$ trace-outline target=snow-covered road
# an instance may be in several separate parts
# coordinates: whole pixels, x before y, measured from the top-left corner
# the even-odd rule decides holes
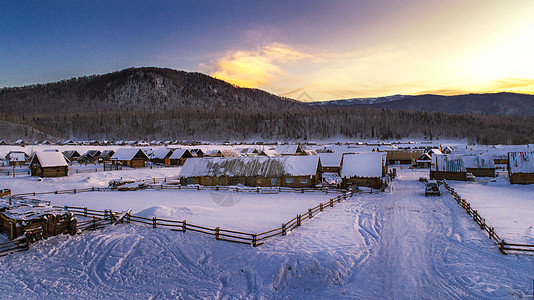
[[[427,174],[420,171],[402,170],[388,192],[377,194],[361,194],[320,214],[285,237],[276,237],[257,248],[221,242],[205,236],[124,224],[75,236],[62,236],[37,243],[28,251],[0,258],[0,287],[3,297],[20,298],[58,297],[63,298],[216,298],[220,299],[243,298],[253,299],[270,298],[330,299],[347,298],[370,299],[446,299],[525,298],[532,294],[532,280],[534,276],[534,256],[501,255],[493,244],[448,194],[438,197],[424,197],[423,184],[416,179]]]

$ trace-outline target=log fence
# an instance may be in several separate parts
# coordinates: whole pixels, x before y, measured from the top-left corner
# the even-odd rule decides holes
[[[14,240],[2,243],[0,243],[0,257],[13,253],[26,250],[30,247],[27,241],[26,236],[22,236]]]
[[[444,181],[443,185],[451,194],[457,203],[465,210],[467,214],[471,216],[474,222],[483,230],[488,234],[489,239],[492,239],[498,246],[501,253],[507,255],[506,251],[529,252],[534,252],[534,245],[512,243],[508,243],[503,240],[495,231],[494,227],[489,226],[486,221],[478,212],[478,211],[472,208],[470,203],[460,196],[448,183]]]

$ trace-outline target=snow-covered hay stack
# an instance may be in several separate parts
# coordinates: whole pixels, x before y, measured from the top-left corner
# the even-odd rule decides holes
[[[508,165],[509,179],[510,183],[515,184],[534,184],[534,152],[509,152],[508,155]]]
[[[312,187],[321,181],[321,164],[318,156],[286,156],[284,157],[247,157],[225,158],[191,158],[186,161],[180,173],[181,183],[185,185],[190,184],[199,184],[208,186],[221,185],[236,185],[240,184],[250,186],[273,186],[296,187]]]

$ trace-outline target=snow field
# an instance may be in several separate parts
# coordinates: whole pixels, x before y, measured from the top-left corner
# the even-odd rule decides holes
[[[508,243],[534,244],[534,185],[513,185],[509,184],[506,177],[498,177],[494,179],[485,178],[473,183],[454,181],[448,181],[449,185],[463,198],[470,203],[472,208],[478,211],[481,216],[486,219],[486,223],[490,226],[494,227],[498,235]]]
[[[307,209],[326,202],[337,194],[313,193],[299,193],[261,194],[246,192],[173,190],[150,190],[128,191],[88,192],[84,193],[55,195],[56,194],[40,195],[36,198],[51,201],[51,205],[86,207],[99,210],[110,209],[118,212],[132,208],[132,213],[139,216],[150,218],[154,217],[180,221],[185,219],[188,223],[213,228],[218,227],[225,229],[243,231],[251,233],[260,233],[279,227],[297,215],[306,213]]]

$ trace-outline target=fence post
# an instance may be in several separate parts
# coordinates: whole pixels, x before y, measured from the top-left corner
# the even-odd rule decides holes
[[[153,217],[153,228],[156,228],[157,226],[157,218],[155,217]]]
[[[252,235],[252,239],[253,247],[256,247],[257,245],[257,235],[256,233]]]
[[[94,215],[93,218],[93,230],[96,230],[96,219]]]
[[[499,244],[499,250],[502,254],[506,255],[505,251],[504,250],[504,240],[501,240]]]
[[[73,189],[73,194],[76,194],[76,189]]]
[[[131,213],[127,213],[126,217],[127,221],[127,223],[130,223],[131,221]]]
[[[88,212],[87,211],[87,207],[84,207],[84,216],[87,217]]]
[[[310,219],[313,218],[312,209],[308,209],[308,214]]]
[[[301,216],[299,213],[297,216],[297,221],[296,225],[299,226],[301,225]]]
[[[219,232],[220,228],[218,227],[216,227],[215,230],[215,236],[218,241],[219,239]]]
[[[185,232],[186,232],[186,220],[183,220],[182,225],[182,231]]]
[[[330,199],[330,206],[333,207],[334,206],[333,201],[333,199]]]
[[[323,209],[323,203],[320,203],[320,210],[322,213]]]
[[[286,234],[286,224],[282,223],[282,236],[285,236]]]

